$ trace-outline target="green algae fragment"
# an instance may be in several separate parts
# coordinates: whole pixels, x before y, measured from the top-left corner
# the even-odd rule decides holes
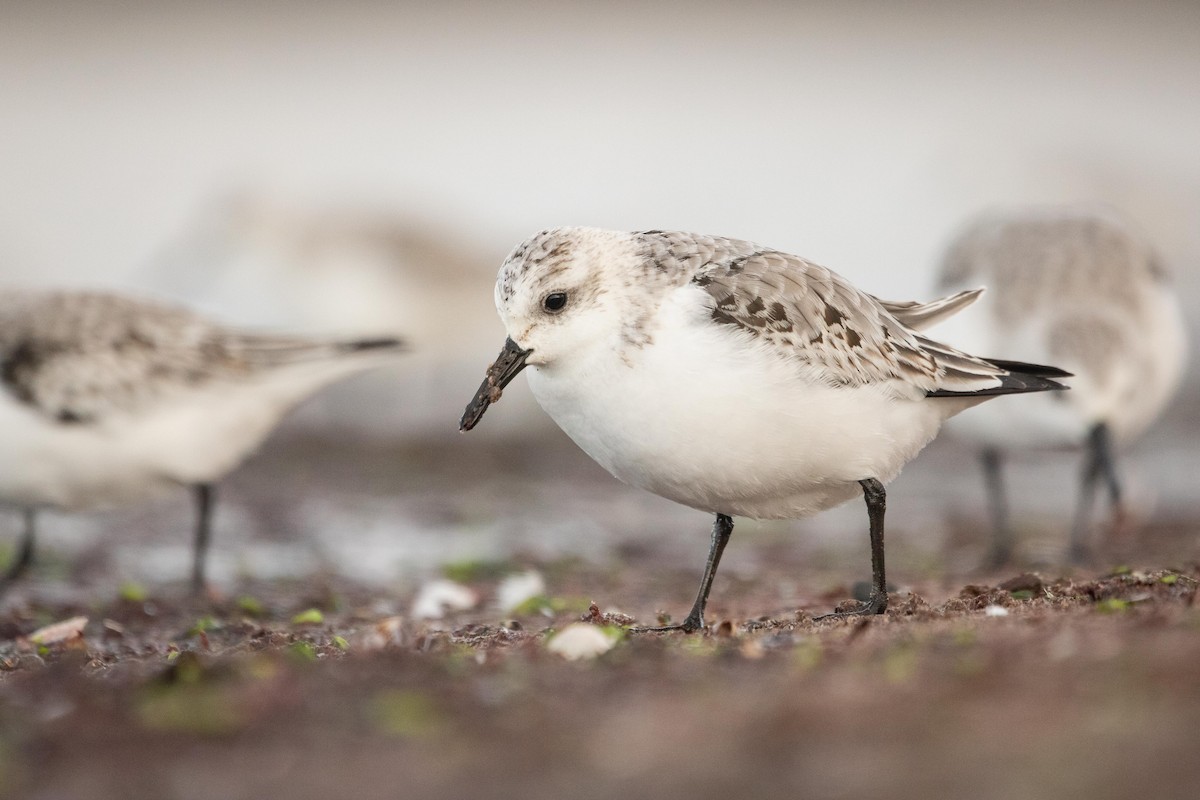
[[[295,615],[292,619],[292,623],[296,625],[321,625],[324,621],[324,614],[318,609],[314,608],[310,608]]]
[[[239,610],[245,615],[256,618],[264,615],[265,609],[262,603],[256,598],[252,596],[246,595],[238,598],[236,604]]]
[[[120,587],[118,593],[120,599],[127,602],[136,603],[144,603],[149,597],[147,590],[139,584],[131,581],[126,581]]]

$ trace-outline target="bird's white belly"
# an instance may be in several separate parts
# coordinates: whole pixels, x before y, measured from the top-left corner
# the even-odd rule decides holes
[[[783,360],[737,332],[709,324],[673,324],[669,315],[649,347],[628,351],[628,364],[615,351],[596,349],[592,357],[564,367],[531,368],[529,383],[540,404],[581,448],[621,480],[700,510],[759,518],[792,518],[814,513],[862,495],[858,481],[871,477],[886,482],[934,436],[943,419],[969,405],[967,401],[898,397],[885,386],[833,387],[804,380],[800,364]]]
[[[165,399],[154,406],[127,414],[114,414],[93,422],[59,423],[6,395],[0,394],[0,502],[23,507],[51,506],[71,510],[105,507],[141,501],[174,486],[214,481],[229,471],[258,446],[294,400],[295,390],[279,392],[256,381],[242,385],[213,387]]]
[[[108,428],[95,425],[57,423],[5,395],[0,398],[0,501],[19,507],[54,507],[68,509],[100,507],[135,501],[152,495],[171,484],[144,457],[134,456],[121,438]]]

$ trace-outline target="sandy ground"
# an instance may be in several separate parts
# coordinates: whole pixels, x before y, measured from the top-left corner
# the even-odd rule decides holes
[[[1200,525],[1179,502],[1161,502],[1132,530],[1101,546],[1095,566],[1073,570],[1056,565],[1071,499],[1055,490],[1031,499],[1033,509],[1020,518],[1024,562],[1000,573],[974,572],[984,541],[975,501],[976,479],[954,493],[944,489],[962,454],[950,449],[932,453],[928,474],[907,475],[891,488],[889,550],[892,607],[884,618],[814,621],[868,576],[860,508],[782,526],[739,524],[713,592],[706,635],[628,634],[620,612],[645,623],[687,612],[702,563],[709,524],[704,516],[619,486],[567,447],[494,442],[434,453],[284,439],[231,479],[218,529],[215,588],[203,599],[185,594],[186,540],[163,530],[186,528],[186,502],[104,516],[88,530],[51,520],[41,567],[0,605],[0,796],[18,798],[635,797],[1195,797],[1200,779],[1195,747],[1200,728],[1200,612],[1194,603],[1200,572]],[[414,596],[441,572],[475,592],[476,605],[431,621],[412,616]],[[554,651],[554,634],[585,617],[603,631],[611,650],[571,662]],[[542,596],[512,611],[495,605],[505,576],[531,569],[546,582]],[[272,571],[236,554],[246,551],[311,553]],[[170,547],[181,552],[135,567],[136,555]],[[33,636],[46,625],[83,617],[82,627]],[[373,549],[352,548],[355,538],[377,542]]]

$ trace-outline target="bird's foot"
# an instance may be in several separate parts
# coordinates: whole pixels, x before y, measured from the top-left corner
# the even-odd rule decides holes
[[[866,602],[859,603],[858,607],[842,611],[835,611],[828,614],[813,617],[814,621],[820,620],[864,616],[880,615],[886,611],[888,604],[888,594],[873,591]]]
[[[701,615],[691,614],[682,622],[677,624],[673,624],[658,626],[634,626],[627,629],[628,633],[641,633],[672,632],[679,631],[688,634],[704,630],[706,626]]]

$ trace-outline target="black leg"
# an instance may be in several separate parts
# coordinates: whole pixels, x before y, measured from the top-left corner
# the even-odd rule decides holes
[[[211,520],[215,489],[212,484],[198,484],[194,486],[196,506],[196,522],[193,557],[192,584],[192,591],[197,594],[202,592],[206,586],[205,575],[205,565],[210,538],[211,528]]]
[[[1079,504],[1071,533],[1068,556],[1071,563],[1084,564],[1090,560],[1089,534],[1091,529],[1091,520],[1097,482],[1103,478],[1108,492],[1114,528],[1119,528],[1123,520],[1122,489],[1116,470],[1114,450],[1110,431],[1106,423],[1100,421],[1090,429],[1085,446],[1085,462]]]
[[[815,619],[839,617],[875,615],[885,613],[888,602],[886,583],[884,551],[884,520],[886,508],[886,492],[882,484],[874,478],[860,480],[868,510],[873,581],[870,597],[860,608],[846,612],[837,612],[821,616]]]
[[[709,554],[697,597],[687,618],[681,624],[653,627],[630,628],[633,632],[656,631],[671,631],[678,630],[689,633],[704,629],[704,612],[709,594],[720,559],[733,531],[733,522],[730,516],[717,513],[712,532]]]
[[[19,550],[4,576],[0,580],[0,593],[5,590],[23,574],[33,562],[36,536],[36,512],[31,508],[26,508],[24,512],[24,529]]]
[[[1114,515],[1118,515],[1122,506],[1122,488],[1116,471],[1115,454],[1110,431],[1106,423],[1100,422],[1092,429],[1089,439],[1097,460],[1099,470],[1105,481],[1109,493],[1110,507]]]
[[[1104,423],[1099,423],[1090,430],[1085,446],[1084,461],[1078,506],[1069,539],[1068,560],[1075,564],[1085,564],[1092,559],[1088,542],[1097,481],[1104,475],[1108,476],[1110,493],[1119,497],[1119,490],[1113,470],[1107,427]]]
[[[1011,561],[1014,548],[1013,533],[1009,519],[1009,512],[1002,471],[1003,463],[1002,452],[997,448],[988,447],[981,452],[981,461],[983,468],[992,525],[992,542],[985,566],[991,569],[1003,567]]]

